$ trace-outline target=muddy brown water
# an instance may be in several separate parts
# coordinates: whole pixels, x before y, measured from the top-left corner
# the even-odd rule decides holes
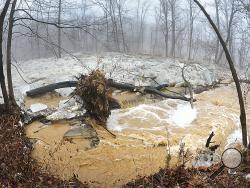
[[[123,105],[123,109],[113,111],[108,122],[108,127],[113,128],[119,128],[112,131],[118,136],[115,139],[99,126],[94,126],[101,139],[100,144],[95,148],[86,150],[87,140],[80,138],[74,138],[72,142],[62,141],[64,133],[70,129],[70,122],[66,121],[57,121],[36,132],[43,125],[39,122],[35,122],[27,127],[27,136],[38,140],[34,146],[33,157],[42,165],[44,170],[59,176],[64,179],[68,179],[75,173],[80,180],[90,182],[91,187],[120,187],[138,176],[144,176],[157,172],[160,168],[165,166],[166,154],[169,147],[172,157],[171,164],[176,165],[176,156],[178,152],[180,142],[185,142],[185,146],[195,155],[196,150],[203,147],[209,134],[213,130],[215,134],[214,140],[221,146],[218,152],[222,152],[224,148],[229,146],[228,138],[239,128],[239,123],[238,112],[239,114],[238,102],[233,84],[229,86],[219,88],[194,96],[197,100],[195,107],[197,111],[197,117],[188,125],[180,126],[171,121],[171,116],[176,110],[180,104],[184,106],[183,102],[175,100],[151,101],[142,96],[126,92],[120,93],[115,96]],[[25,102],[27,106],[38,102],[46,104],[50,107],[57,107],[59,101],[65,98],[56,95],[46,96],[31,99],[26,97]],[[249,106],[247,105],[247,114],[250,115]]]

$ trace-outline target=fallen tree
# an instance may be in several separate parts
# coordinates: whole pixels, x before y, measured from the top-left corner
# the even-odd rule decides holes
[[[190,98],[187,98],[182,96],[168,95],[160,91],[161,89],[169,87],[172,84],[164,84],[154,87],[149,86],[143,87],[134,86],[134,85],[126,83],[119,83],[115,82],[111,79],[109,79],[108,82],[108,86],[116,89],[128,91],[133,92],[137,92],[154,94],[165,98],[178,99],[186,101],[190,101]],[[67,88],[72,87],[76,87],[77,83],[77,81],[62,81],[64,82],[60,82],[51,84],[37,88],[31,90],[26,92],[27,97],[33,97],[45,94],[46,93],[54,91],[56,89]],[[194,94],[199,94],[205,91],[211,90],[219,87],[219,85],[226,84],[230,84],[234,82],[233,80],[229,80],[227,83],[223,83],[223,80],[219,80],[214,82],[210,85],[202,86],[198,86],[193,89]],[[240,79],[240,82],[243,83],[250,84],[250,80],[242,79]]]
[[[159,90],[161,89],[168,86],[168,84],[158,85],[160,86],[155,87],[147,86],[141,87],[135,86],[131,84],[125,83],[118,83],[112,80],[113,79],[108,79],[110,80],[107,80],[107,86],[113,88],[121,90],[125,90],[127,91],[134,92],[147,93],[157,95],[163,97],[163,98],[176,99],[187,101],[190,101],[190,98],[184,97],[186,96],[169,95],[162,92]],[[51,84],[41,87],[31,90],[26,92],[27,96],[32,97],[33,97],[44,94],[48,92],[51,92],[55,90],[56,89],[71,87],[76,87],[78,82],[76,81],[66,81],[62,82]]]
[[[77,81],[63,81],[65,82],[60,82],[52,84],[47,85],[42,87],[37,88],[26,92],[27,96],[32,97],[36,97],[34,96],[45,94],[45,93],[54,91],[56,89],[72,87],[76,87],[77,83]]]

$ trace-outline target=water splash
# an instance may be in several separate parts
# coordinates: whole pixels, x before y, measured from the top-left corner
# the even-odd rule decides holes
[[[169,117],[169,122],[174,124],[180,127],[186,127],[190,126],[193,121],[197,118],[197,111],[195,107],[192,109],[189,103],[185,104],[179,104],[177,105],[177,109],[172,112]]]

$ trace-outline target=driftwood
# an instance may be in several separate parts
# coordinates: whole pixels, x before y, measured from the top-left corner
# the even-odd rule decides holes
[[[191,99],[184,96],[174,96],[166,94],[160,91],[159,90],[169,85],[165,84],[156,87],[156,88],[148,86],[142,87],[138,87],[131,84],[124,83],[119,83],[112,81],[114,80],[109,79],[106,84],[110,87],[115,88],[120,90],[124,90],[128,91],[135,92],[147,93],[157,95],[165,98],[176,99],[187,101],[191,101],[189,100]],[[77,85],[77,81],[65,81],[63,82],[62,82],[51,84],[38,88],[31,90],[26,92],[27,96],[32,97],[39,95],[45,94],[45,93],[54,91],[56,89],[71,87],[76,87]]]

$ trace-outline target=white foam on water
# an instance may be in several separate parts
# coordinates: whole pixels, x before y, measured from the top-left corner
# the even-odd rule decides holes
[[[242,140],[242,134],[241,129],[238,129],[236,130],[231,134],[228,136],[227,141],[227,145],[228,145],[238,142]]]
[[[168,119],[169,122],[172,123],[177,126],[182,127],[186,127],[190,126],[193,121],[197,118],[197,111],[195,107],[192,109],[190,104],[188,103],[184,104],[179,104],[177,105],[177,109],[173,111],[170,115]]]
[[[177,107],[169,106],[165,101],[149,105],[147,104],[143,104],[124,110],[113,110],[107,122],[107,127],[111,130],[120,132],[125,129],[130,129],[144,131],[142,130],[149,131],[164,130],[166,125],[166,124],[170,124],[181,127],[186,127],[190,126],[193,121],[197,118],[197,112],[196,107],[192,109],[189,103],[182,103],[177,105]],[[124,122],[122,124],[119,120],[125,120],[129,118],[134,119],[140,122],[138,125],[130,125]],[[153,119],[154,123],[148,128],[148,121]],[[144,122],[147,126],[145,127]],[[163,116],[162,114],[167,114]]]
[[[228,118],[232,119],[232,120],[236,126],[236,130],[233,130],[235,131],[231,133],[227,138],[227,145],[224,147],[226,148],[236,143],[237,143],[241,142],[242,138],[242,132],[240,124],[240,120],[238,115],[234,113],[229,113],[228,116]]]
[[[107,121],[107,127],[109,130],[121,132],[123,130],[127,128],[127,126],[125,125],[120,125],[119,123],[119,119],[125,114],[121,114],[123,113],[119,111],[121,110],[113,110],[112,109],[111,114]]]
[[[107,121],[107,123],[108,129],[120,132],[125,129],[142,130],[160,130],[165,129],[161,126],[157,126],[159,125],[163,122],[167,122],[167,113],[168,111],[164,108],[159,107],[152,105],[143,104],[124,110],[114,110],[112,111],[110,116]],[[120,124],[119,120],[125,119],[127,118],[133,118],[140,119],[140,125],[133,127],[130,126],[125,123]],[[159,124],[155,127],[147,128],[143,127],[143,123],[149,119],[153,118],[159,122]],[[159,111],[165,113],[166,113],[166,118],[162,118],[154,111]]]

